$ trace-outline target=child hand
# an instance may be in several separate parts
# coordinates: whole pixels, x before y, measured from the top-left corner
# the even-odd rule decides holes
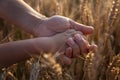
[[[67,39],[71,37],[72,38],[75,34],[79,33],[79,32],[72,29],[68,30],[62,33],[56,34],[55,36],[49,37],[51,38],[52,46],[52,52],[57,52],[59,50],[61,52],[65,52],[65,48],[69,47],[66,45],[66,43]]]
[[[55,57],[56,57],[64,64],[69,64],[67,65],[71,64],[72,60],[72,58],[79,57],[79,56],[85,54],[83,53],[88,53],[89,51],[94,50],[95,46],[94,45],[90,45],[87,40],[86,40],[81,32],[73,30],[67,30],[67,31],[56,35],[52,37],[50,37],[52,40],[51,39],[52,43],[52,50],[55,54],[56,52]],[[67,50],[68,48],[69,50],[69,51]],[[69,45],[70,47],[67,46]],[[67,45],[66,43],[67,41]]]
[[[83,55],[89,53],[89,51],[93,51],[96,47],[96,45],[90,45],[89,43],[85,38],[83,34],[79,31],[71,30],[67,30],[67,31],[56,35],[52,38],[54,43],[54,47],[53,47],[56,52],[55,56],[58,57],[58,58],[60,61],[61,62],[64,64],[68,64],[68,65],[72,63],[72,58],[79,57],[81,55]],[[67,45],[66,43],[67,41]]]
[[[56,35],[52,37],[50,37],[52,42],[52,50],[50,50],[56,54],[54,56],[58,58],[60,61],[61,62],[64,64],[71,64],[72,60],[71,62],[71,58],[68,58],[65,54],[64,56],[65,51],[68,46],[66,43],[67,39],[71,37],[71,38],[76,34],[81,33],[78,31],[72,30],[68,30],[64,32]],[[80,53],[79,50],[80,52],[79,47],[74,47],[76,48],[72,47],[73,48],[76,49],[76,53]],[[77,45],[77,44],[76,43],[76,45]]]
[[[85,35],[79,34],[75,34],[73,38],[69,38],[67,41],[67,43],[70,47],[67,48],[66,51],[65,55],[71,58],[79,57],[80,55],[84,55],[90,52],[90,51],[94,51],[97,47],[96,45],[90,45],[89,43],[84,36]],[[75,49],[76,43],[78,48],[79,47],[80,52],[79,50],[80,53],[76,53],[76,47]]]

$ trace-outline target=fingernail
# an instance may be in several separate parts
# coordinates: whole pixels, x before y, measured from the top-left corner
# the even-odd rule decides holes
[[[74,45],[75,44],[72,38],[69,38],[68,40],[68,44]]]

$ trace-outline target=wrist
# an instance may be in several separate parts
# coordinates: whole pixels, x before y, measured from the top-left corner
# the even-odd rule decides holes
[[[42,23],[42,22],[46,17],[40,14],[33,9],[27,4],[23,1],[21,0],[4,0],[0,1],[0,17],[1,17],[6,20],[19,27],[25,31],[34,35],[35,35],[34,32],[34,28],[38,25]],[[5,5],[6,4],[8,5]]]
[[[44,53],[42,52],[46,53],[50,53],[51,52],[52,53],[54,49],[53,46],[54,43],[51,37],[41,37],[39,38],[35,38],[33,42],[34,44],[33,45],[35,48],[37,53],[39,54],[40,53]]]
[[[31,26],[31,30],[33,30],[29,33],[34,34],[32,35],[39,37],[37,36],[41,37],[40,36],[41,29],[42,31],[44,27],[42,27],[42,24],[45,23],[47,17],[44,17],[40,18],[42,17],[37,17],[37,20],[33,22],[30,23],[34,25]]]
[[[37,14],[33,13],[35,14],[30,13],[29,15],[25,16],[25,20],[23,17],[24,20],[20,21],[24,23],[22,23],[23,25],[24,30],[25,30],[29,33],[34,34],[32,35],[38,36],[36,32],[37,28],[45,21],[46,17],[41,15],[42,14]]]

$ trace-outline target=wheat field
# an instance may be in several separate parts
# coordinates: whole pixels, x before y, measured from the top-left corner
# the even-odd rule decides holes
[[[94,33],[91,35],[86,36],[88,40],[91,44],[98,44],[98,48],[94,51],[96,52],[91,52],[86,55],[85,56],[80,58],[74,59],[74,60],[71,66],[62,65],[55,61],[51,54],[46,55],[42,55],[36,58],[34,57],[26,61],[21,62],[13,65],[5,69],[0,70],[0,80],[120,80],[120,29],[120,0],[25,0],[26,4],[27,3],[37,11],[44,15],[48,17],[55,15],[60,15],[68,17],[80,23],[87,25],[93,26],[95,29]],[[0,19],[0,30],[0,42],[3,43],[13,41],[26,39],[31,38],[35,37],[25,32],[20,30],[13,25],[8,23],[4,20]]]

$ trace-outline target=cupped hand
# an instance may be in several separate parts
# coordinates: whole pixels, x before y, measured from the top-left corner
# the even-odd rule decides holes
[[[87,25],[80,24],[74,21],[73,20],[66,17],[61,16],[57,15],[56,15],[54,16],[53,16],[42,21],[39,25],[34,28],[34,33],[36,36],[45,37],[52,36],[58,33],[64,32],[65,31],[69,29],[75,29],[76,31],[80,31],[84,34],[91,34],[94,30],[94,28],[90,26],[85,26]]]

